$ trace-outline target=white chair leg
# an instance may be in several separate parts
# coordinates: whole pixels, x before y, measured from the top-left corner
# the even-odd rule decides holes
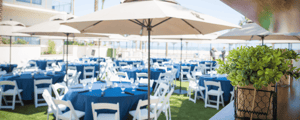
[[[221,99],[222,105],[224,108],[224,102],[223,95],[221,93]]]
[[[47,110],[47,120],[49,120],[49,112]]]
[[[0,92],[0,110],[2,106],[2,92]]]
[[[196,103],[197,97],[197,92],[199,91],[195,90],[194,99],[194,103]]]
[[[168,120],[168,116],[167,111],[168,110],[164,111],[166,118],[166,120]]]
[[[208,96],[206,92],[205,99],[205,109],[207,106],[208,100]]]
[[[5,103],[5,105],[9,105],[6,103],[8,103],[4,95],[3,98],[3,99]]]
[[[218,95],[217,98],[217,110],[219,110],[219,105],[220,99],[220,95]]]
[[[13,94],[13,99],[12,103],[13,101],[12,106],[12,110],[16,109],[15,108],[15,103],[16,99],[15,101],[16,97],[16,93],[14,96]]]
[[[171,115],[170,104],[169,107],[169,120],[171,120]]]
[[[38,100],[36,92],[34,94],[34,100],[35,108],[37,108]]]
[[[18,97],[20,102],[23,107],[24,105],[22,101],[22,99],[20,93],[18,93]]]

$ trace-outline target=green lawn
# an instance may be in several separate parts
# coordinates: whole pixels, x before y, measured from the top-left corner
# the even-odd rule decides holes
[[[170,99],[171,108],[172,120],[207,120],[212,117],[212,116],[218,112],[219,111],[213,108],[205,108],[204,105],[204,101],[200,99],[201,100],[197,100],[196,104],[195,104],[187,99],[189,98],[185,96],[187,95],[183,95],[173,94]],[[0,110],[0,119],[3,120],[43,120],[47,119],[47,115],[46,113],[47,107],[40,107],[36,108],[35,109],[34,104],[25,104],[24,106],[20,106],[20,104],[16,104],[16,106],[15,110]],[[188,85],[188,82],[184,82],[182,84],[184,91]],[[165,120],[165,118],[164,114],[160,114],[159,120]],[[50,116],[50,120],[54,119],[51,114]],[[220,109],[224,108],[220,104]],[[179,86],[179,82],[177,82],[177,86]],[[128,119],[132,119],[130,116]],[[178,89],[179,87],[175,88]]]

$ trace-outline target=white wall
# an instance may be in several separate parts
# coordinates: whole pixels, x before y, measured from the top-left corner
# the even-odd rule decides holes
[[[36,58],[40,58],[41,54],[41,49],[39,45],[12,45],[11,52],[11,59],[13,64],[18,64],[22,61],[20,60],[28,60]],[[9,57],[10,49],[9,45],[0,45],[0,63],[9,62]]]

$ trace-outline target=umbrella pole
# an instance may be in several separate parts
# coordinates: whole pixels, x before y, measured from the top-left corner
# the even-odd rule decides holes
[[[264,44],[264,38],[265,36],[260,37],[262,38],[262,47]]]
[[[100,40],[99,38],[98,50],[99,50],[98,54],[99,58],[99,61],[101,59],[100,56]],[[100,73],[100,61],[98,62],[99,64],[99,70],[98,77],[99,75],[99,80],[101,80]]]
[[[66,82],[66,86],[68,86],[68,76],[69,78],[68,73],[68,41],[69,33],[66,33],[67,37],[67,48],[66,53],[67,51],[66,58],[66,62],[67,60],[66,65],[66,73],[67,77],[65,78],[67,78]]]
[[[10,58],[9,62],[10,66],[9,64],[9,69],[8,73],[11,72],[11,50],[12,40],[12,36],[10,36]],[[0,102],[0,104],[1,104],[1,103]]]
[[[63,57],[63,61],[64,63],[64,59],[65,47],[65,40],[63,40],[63,54],[62,52]]]
[[[181,74],[182,62],[182,47],[183,49],[182,42],[182,38],[180,39],[181,41],[181,49],[180,62],[180,72],[179,70],[180,74],[179,80],[180,82],[180,87],[179,91],[178,89],[174,91],[174,93],[179,94],[185,94],[188,92],[184,90],[182,90],[181,85],[181,81],[182,81],[181,77],[182,73]]]
[[[151,22],[149,18],[148,20],[148,24],[147,28],[148,32],[148,119],[150,119],[150,106],[149,108],[150,104],[150,79],[151,75],[150,66],[150,36],[152,28],[151,27]]]

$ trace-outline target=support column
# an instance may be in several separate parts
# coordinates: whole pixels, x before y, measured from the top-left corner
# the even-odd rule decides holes
[[[168,56],[168,42],[166,42],[166,49],[165,58],[169,57]]]

